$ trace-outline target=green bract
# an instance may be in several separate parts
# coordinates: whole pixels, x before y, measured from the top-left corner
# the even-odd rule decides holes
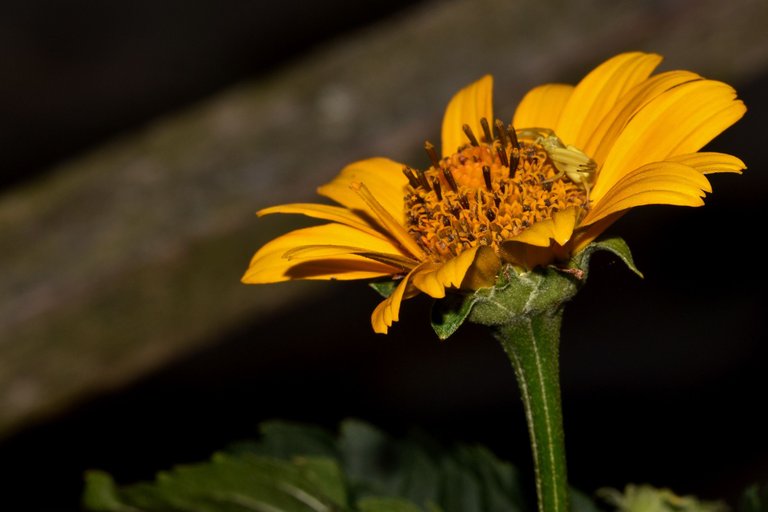
[[[454,294],[435,302],[432,314],[432,326],[440,339],[448,339],[465,321],[493,327],[513,322],[521,317],[558,309],[566,302],[573,298],[586,281],[590,258],[596,251],[608,251],[619,257],[633,272],[642,277],[642,273],[636,268],[629,249],[623,239],[617,237],[594,242],[577,254],[564,267],[550,266],[518,274],[510,267],[505,267],[499,275],[495,286],[478,290],[468,295]]]

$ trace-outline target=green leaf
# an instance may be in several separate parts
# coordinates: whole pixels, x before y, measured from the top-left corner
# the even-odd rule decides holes
[[[399,443],[398,457],[401,470],[398,473],[398,495],[405,497],[423,506],[436,501],[440,495],[441,487],[444,483],[441,474],[439,456],[434,456],[430,448],[434,449],[429,440],[419,440],[412,438]]]
[[[377,429],[365,423],[353,420],[346,420],[342,425],[339,443],[342,463],[350,483],[351,491],[356,497],[383,496],[394,496],[407,499],[423,505],[427,503],[439,494],[439,476],[437,466],[427,451],[432,445],[431,441],[422,439],[414,440],[395,441]]]
[[[296,456],[315,456],[335,458],[337,454],[335,438],[327,431],[319,427],[283,421],[269,421],[261,424],[260,429],[262,436],[260,442],[250,444],[250,451],[257,454],[284,459],[290,459]]]
[[[103,471],[86,471],[85,478],[86,485],[83,500],[83,507],[86,509],[99,512],[135,512],[135,509],[122,503],[119,499],[116,486],[111,476]]]
[[[481,484],[479,491],[480,499],[482,506],[481,510],[511,510],[524,511],[526,507],[523,497],[524,495],[517,470],[510,464],[499,460],[486,448],[479,446],[459,447],[456,451],[456,459],[463,471],[472,473]]]
[[[294,458],[294,463],[303,469],[303,474],[309,483],[313,484],[314,488],[323,490],[324,494],[334,503],[340,504],[344,504],[348,501],[346,485],[344,474],[336,461],[324,458],[299,458]]]
[[[740,500],[738,508],[738,512],[768,512],[768,484],[762,486],[754,485],[750,486],[743,494]]]
[[[477,446],[445,446],[422,434],[414,433],[403,439],[395,439],[372,426],[361,421],[347,420],[341,426],[338,438],[317,427],[284,422],[269,422],[261,426],[262,437],[256,441],[237,445],[236,450],[217,454],[208,462],[182,466],[158,474],[156,481],[117,487],[109,474],[97,471],[87,472],[83,503],[86,510],[101,512],[316,512],[321,509],[330,512],[524,512],[529,510],[517,470],[510,464],[499,460],[487,449]],[[573,512],[597,512],[585,497]],[[747,509],[743,512],[766,512]]]
[[[85,505],[91,510],[110,512],[154,511],[197,512],[240,512],[244,511],[287,512],[314,512],[318,510],[339,511],[348,510],[346,487],[341,471],[334,460],[299,456],[290,462],[249,454],[232,455],[222,453],[214,456],[211,462],[177,467],[172,471],[160,473],[155,482],[137,484],[116,490],[110,480],[98,473],[93,473],[87,482]]]
[[[524,510],[522,492],[517,472],[510,464],[500,461],[484,448],[459,446],[448,449],[423,435],[414,434],[403,440],[396,441],[369,425],[356,421],[348,421],[343,424],[339,447],[350,486],[350,493],[359,499],[380,496],[401,498],[428,510],[441,510],[445,512],[516,512]]]
[[[358,501],[358,510],[361,512],[424,512],[424,510],[410,502],[396,498],[366,498]]]
[[[665,488],[658,488],[648,485],[627,484],[623,492],[615,489],[607,488],[598,490],[597,494],[607,502],[615,506],[617,511],[622,512],[728,512],[728,507],[724,502],[704,501],[699,500],[693,496],[680,496]]]
[[[354,420],[347,420],[341,424],[341,433],[338,445],[342,463],[351,486],[356,495],[395,495],[398,485],[398,479],[392,463],[398,459],[397,447],[384,433],[365,423]]]
[[[603,512],[590,497],[584,493],[570,486],[569,490],[569,494],[571,507],[570,508],[571,512]]]

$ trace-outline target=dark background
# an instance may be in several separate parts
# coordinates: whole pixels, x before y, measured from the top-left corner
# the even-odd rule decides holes
[[[344,33],[389,16],[416,2],[375,0],[358,4],[332,0],[313,5],[297,0],[286,0],[276,3],[248,0],[227,0],[225,9],[213,1],[186,2],[182,0],[118,2],[32,0],[4,2],[0,9],[0,113],[0,138],[3,150],[0,186],[8,187],[33,177],[63,159],[70,158],[118,134],[141,126],[149,120],[199,100],[238,81],[264,75]]]
[[[571,484],[586,491],[633,482],[654,484],[712,499],[726,498],[733,504],[744,487],[754,481],[768,482],[768,422],[759,412],[765,406],[767,352],[763,296],[767,284],[759,244],[765,221],[763,129],[768,76],[736,86],[750,109],[746,117],[710,147],[741,156],[751,169],[743,176],[714,176],[715,192],[704,209],[655,208],[623,219],[613,230],[626,238],[645,277],[642,281],[608,255],[596,255],[589,284],[566,310],[562,350],[563,399]],[[100,397],[0,441],[3,501],[27,500],[29,510],[77,510],[84,469],[107,469],[121,484],[151,478],[155,472],[178,463],[199,461],[235,440],[256,435],[258,422],[277,417],[334,426],[345,417],[362,417],[398,436],[417,426],[448,442],[481,442],[525,469],[530,466],[525,425],[512,372],[499,347],[480,330],[468,326],[448,342],[438,342],[424,320],[430,304],[421,298],[405,304],[402,320],[385,339],[370,334],[368,318],[378,298],[362,284],[329,283],[322,299],[308,299],[270,319],[219,334],[217,341],[115,394]],[[309,11],[303,2],[230,2],[227,10],[215,9],[212,2],[138,1],[121,7],[95,2],[18,2],[3,6],[0,21],[0,140],[3,146],[1,185],[6,191],[40,177],[53,164],[239,81],[260,77],[330,39],[403,10],[408,2],[326,3]]]

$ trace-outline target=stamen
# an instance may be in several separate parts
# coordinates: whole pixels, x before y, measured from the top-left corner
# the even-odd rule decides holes
[[[430,141],[426,141],[424,146],[432,164],[434,168],[439,168],[440,164],[440,160],[438,156],[434,145]]]
[[[503,122],[499,118],[495,122],[495,126],[497,130],[499,140],[506,149],[506,145],[507,147],[508,140],[505,127]]]
[[[488,120],[484,117],[480,118],[480,123],[485,137],[485,141],[489,143],[494,140],[489,126]]]
[[[423,170],[419,169],[417,172],[417,174],[419,181],[423,187],[427,192],[431,191],[431,188],[428,180]]]
[[[515,160],[515,165],[511,167],[507,152],[507,146],[509,142],[507,131],[503,123],[500,119],[496,119],[495,125],[498,136],[501,143],[500,148],[497,149],[497,153],[500,159],[502,164],[510,169],[510,177],[514,176],[514,170],[517,166],[517,160]],[[514,159],[514,145],[511,150],[510,154]]]
[[[407,178],[411,187],[415,189],[419,187],[420,184],[417,178],[413,175],[413,170],[405,166],[402,170],[403,173]]]
[[[520,145],[514,127],[510,127],[510,129],[508,133],[510,137],[512,147],[518,151],[519,153],[520,149]]]
[[[468,210],[470,206],[467,198],[465,195],[461,195],[460,197],[459,195],[459,202],[463,208]]]
[[[510,137],[512,149],[510,153],[510,177],[513,177],[518,166],[520,159],[521,148],[514,127],[510,127],[508,133]]]
[[[435,192],[439,202],[443,200],[440,183],[438,178],[434,177],[432,180],[432,184]]]
[[[493,192],[492,184],[491,179],[491,170],[489,166],[484,166],[482,167],[483,177],[485,182],[486,188],[489,192]]]
[[[464,124],[462,128],[464,132],[468,138],[472,146],[476,146],[475,147],[479,146],[479,143],[473,132],[471,128],[468,124]]]
[[[509,166],[509,178],[514,178],[519,162],[520,156],[519,158],[519,153],[515,153],[514,150],[510,154],[510,158],[511,158]]]
[[[452,174],[450,169],[446,168],[442,170],[444,175],[451,189],[454,193],[458,190],[457,184]]]
[[[496,148],[497,152],[497,154],[499,157],[503,166],[509,167],[509,161],[506,153],[506,149],[504,147],[500,146]]]

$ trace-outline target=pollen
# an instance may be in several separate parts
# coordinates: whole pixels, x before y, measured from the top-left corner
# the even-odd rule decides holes
[[[481,119],[482,132],[478,138],[466,124],[464,129],[469,142],[452,155],[439,159],[430,143],[425,146],[433,165],[425,170],[403,169],[409,183],[404,200],[407,231],[431,259],[436,262],[445,261],[474,246],[492,246],[498,253],[501,243],[518,235],[536,223],[550,218],[556,212],[576,205],[581,213],[588,208],[588,196],[584,186],[573,182],[555,167],[546,148],[534,140],[518,140],[514,129],[497,120],[492,131],[486,119]]]

